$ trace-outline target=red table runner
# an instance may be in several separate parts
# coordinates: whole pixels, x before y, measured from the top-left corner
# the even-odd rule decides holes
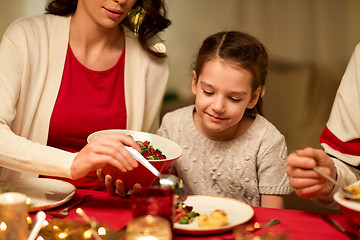
[[[336,239],[349,239],[346,235],[336,229],[320,218],[318,213],[295,210],[283,209],[276,209],[257,207],[253,207],[254,211],[254,216],[247,224],[258,222],[262,225],[271,219],[276,218],[280,220],[280,224],[271,227],[271,231],[281,233],[288,233],[288,239],[294,240],[309,239],[325,240]],[[95,191],[78,189],[74,198],[62,206],[58,207],[58,210],[90,193],[94,198],[88,202],[80,206],[89,217],[94,218],[97,222],[105,224],[114,230],[122,229],[127,223],[133,219],[132,213],[130,207],[130,200],[127,198],[121,198],[114,194],[106,192]],[[175,234],[174,239],[181,240],[204,239],[208,240],[223,239],[233,239],[232,231],[220,234],[203,236],[192,236]],[[333,219],[346,228],[350,229],[350,225],[342,214],[329,214]],[[65,220],[69,220],[79,217],[73,209]],[[261,229],[255,234],[261,234]]]

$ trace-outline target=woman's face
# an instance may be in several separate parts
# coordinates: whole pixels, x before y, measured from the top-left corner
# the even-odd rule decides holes
[[[247,108],[253,108],[257,102],[260,91],[252,91],[252,76],[251,72],[245,69],[236,68],[228,62],[219,59],[215,59],[204,64],[201,74],[198,77],[194,74],[192,85],[192,91],[196,96],[195,107],[196,105],[196,111],[194,118],[196,125],[203,134],[209,138],[214,140],[221,139],[225,139],[229,140],[236,133],[239,128],[239,124],[242,119]]]
[[[92,21],[101,26],[107,28],[112,28],[118,26],[126,16],[136,2],[136,0],[79,0],[77,9],[75,14],[79,13],[89,21]]]

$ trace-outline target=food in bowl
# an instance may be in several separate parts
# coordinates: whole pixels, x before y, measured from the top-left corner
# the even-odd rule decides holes
[[[336,192],[334,196],[334,199],[338,204],[342,212],[347,218],[350,222],[358,226],[360,226],[360,200],[351,199],[345,198],[340,192]],[[350,190],[351,189],[357,191],[360,189],[360,181],[357,182],[346,187],[346,188]]]
[[[97,135],[105,133],[121,133],[132,136],[135,141],[141,141],[143,142],[148,141],[152,145],[154,149],[159,149],[166,158],[157,160],[148,160],[158,171],[164,174],[169,173],[169,169],[174,163],[182,154],[182,150],[180,146],[176,143],[164,137],[157,135],[145,132],[136,131],[119,129],[112,129],[108,130],[104,130],[93,133],[89,135],[87,140],[89,142]],[[102,169],[104,174],[109,174],[113,179],[114,184],[117,179],[121,179],[124,184],[126,189],[132,189],[135,183],[140,183],[142,187],[146,187],[154,185],[158,181],[158,177],[152,174],[149,170],[139,163],[138,167],[137,167],[130,171],[124,172],[113,166],[109,164],[105,165]]]
[[[148,160],[157,160],[166,159],[166,157],[162,152],[161,150],[157,149],[154,148],[150,143],[150,141],[149,141],[145,140],[147,141],[136,141],[137,143],[140,147],[142,156]]]

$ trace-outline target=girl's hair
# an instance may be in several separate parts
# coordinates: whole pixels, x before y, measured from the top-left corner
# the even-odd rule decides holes
[[[236,67],[245,69],[251,72],[253,77],[252,80],[252,91],[255,91],[259,87],[261,87],[261,93],[258,101],[254,108],[245,110],[245,115],[255,117],[257,113],[262,115],[262,97],[264,89],[266,77],[267,77],[268,55],[266,50],[262,43],[252,36],[245,33],[234,31],[230,31],[228,32],[221,32],[211,35],[205,39],[201,47],[200,48],[194,63],[194,70],[198,79],[202,71],[204,64],[207,62],[218,58],[229,62]]]
[[[158,33],[162,31],[168,27],[172,23],[166,16],[167,13],[165,7],[163,0],[137,0],[132,9],[126,17],[122,22],[123,25],[134,31],[137,35],[138,40],[141,46],[148,52],[154,56],[159,57],[165,57],[167,54],[156,51],[153,47],[149,45],[149,40]],[[63,16],[71,15],[76,11],[78,0],[51,0],[46,8],[46,13]]]

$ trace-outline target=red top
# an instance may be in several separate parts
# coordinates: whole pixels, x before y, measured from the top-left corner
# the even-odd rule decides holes
[[[112,68],[102,71],[95,71],[87,68],[78,61],[72,51],[69,44],[67,53],[61,85],[53,111],[50,122],[48,141],[47,145],[73,152],[79,152],[87,143],[87,137],[93,132],[106,129],[125,129],[127,116],[126,111],[124,87],[124,76],[125,48],[118,61]],[[95,172],[90,174],[85,178],[76,180],[62,179],[74,184],[78,188],[85,188],[94,189],[103,188],[104,184],[99,182]]]

